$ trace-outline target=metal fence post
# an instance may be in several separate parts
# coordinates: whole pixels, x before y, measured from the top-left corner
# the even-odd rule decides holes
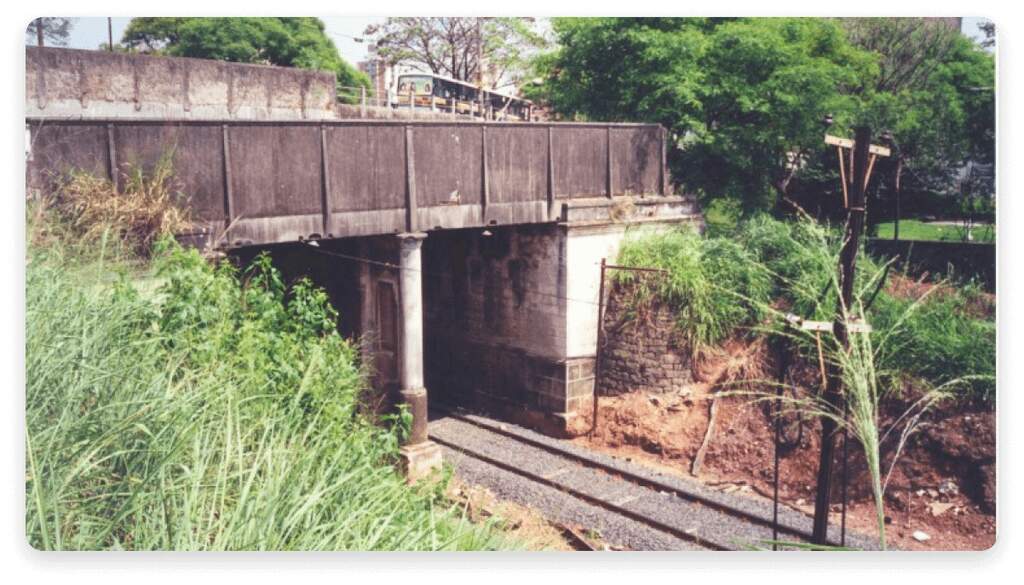
[[[603,329],[604,297],[606,264],[606,258],[602,258],[600,268],[597,333],[597,344],[595,356],[592,424],[589,435],[593,437],[598,425],[599,384],[601,369],[601,354],[603,342]]]

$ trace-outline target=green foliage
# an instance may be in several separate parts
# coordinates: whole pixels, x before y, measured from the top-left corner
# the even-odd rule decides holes
[[[927,380],[936,385],[957,381],[962,398],[993,404],[995,399],[996,326],[994,320],[974,317],[968,306],[973,295],[981,294],[974,285],[968,285],[951,294],[933,293],[910,312],[915,300],[894,298],[889,295],[880,295],[869,315],[874,327],[897,330],[878,358],[880,367]]]
[[[318,18],[300,17],[142,17],[132,19],[124,33],[122,43],[132,48],[176,56],[212,59],[245,63],[258,63],[334,72],[339,86],[371,86],[368,77],[341,58],[332,40],[326,35],[324,23]]]
[[[810,152],[822,149],[822,115],[833,112],[839,125],[852,123],[856,104],[850,96],[875,74],[869,56],[849,45],[838,25],[826,20],[796,18],[735,20],[718,26],[709,37],[708,47],[699,65],[706,73],[698,111],[703,124],[693,129],[695,140],[683,150],[683,168],[690,169],[693,183],[707,197],[726,197],[742,200],[745,212],[770,208],[787,190],[793,176]]]
[[[679,331],[698,347],[717,344],[744,327],[760,326],[770,305],[808,320],[834,320],[838,301],[837,272],[841,233],[811,221],[780,221],[762,214],[740,222],[734,230],[706,238],[689,231],[652,234],[626,241],[617,262],[628,266],[664,268],[670,272],[668,279],[640,278],[627,272],[615,277],[635,284],[640,303],[656,295],[675,309]],[[936,285],[943,293],[927,295],[923,300],[895,296],[879,285],[888,271],[862,252],[858,257],[854,296],[866,302],[874,298],[867,310],[867,322],[887,339],[874,356],[885,380],[897,386],[905,375],[939,386],[957,380],[961,398],[992,403],[995,389],[995,322],[975,309],[983,293],[975,284],[954,288],[945,282]],[[803,349],[811,352],[815,346],[809,343]]]
[[[86,263],[57,244],[46,247],[30,246],[26,292],[26,535],[32,546],[41,549],[108,550],[437,550],[509,547],[488,525],[472,526],[440,496],[442,487],[410,488],[394,467],[402,426],[375,425],[359,406],[365,382],[355,347],[336,334],[335,315],[322,292],[304,282],[288,291],[265,257],[241,275],[226,263],[217,267],[165,240],[153,273],[148,267],[139,272],[101,255]]]
[[[994,163],[995,128],[994,105],[995,66],[993,55],[977,46],[968,39],[956,34],[940,60],[928,68],[928,75],[913,85],[874,92],[865,96],[862,112],[862,120],[877,129],[890,129],[896,138],[896,154],[905,158],[913,171],[903,177],[904,189],[918,189],[958,196],[957,175],[968,161],[984,164]],[[974,193],[990,197],[994,190],[990,184],[983,193]]]
[[[543,85],[523,88],[528,97],[549,101],[564,117],[606,121],[627,121],[646,120],[659,122],[670,128],[681,130],[692,127],[699,122],[692,106],[697,105],[703,73],[697,65],[706,41],[701,28],[707,25],[705,19],[642,18],[556,18],[551,21],[560,46],[556,51],[539,57],[535,64],[535,73],[543,79]]]
[[[745,249],[728,239],[705,239],[689,228],[649,236],[625,241],[617,262],[627,266],[662,268],[668,272],[667,277],[652,277],[627,271],[616,272],[614,277],[619,283],[636,283],[636,301],[645,302],[655,295],[675,309],[679,331],[696,351],[715,345],[734,333],[737,328],[758,323],[761,308],[770,298],[771,286],[768,274]]]
[[[671,131],[670,163],[681,186],[708,201],[723,198],[738,201],[743,215],[779,206],[782,196],[820,204],[823,196],[834,202],[839,195],[835,156],[823,145],[821,119],[828,112],[835,116],[834,134],[850,134],[853,125],[867,123],[879,134],[883,129],[892,129],[898,143],[895,152],[906,160],[903,189],[954,190],[955,176],[968,159],[988,166],[994,159],[994,56],[957,33],[941,34],[941,25],[930,24],[902,35],[900,29],[920,19],[728,18],[565,18],[552,20],[559,47],[535,59],[535,73],[545,83],[525,90],[532,99],[547,102],[561,117],[593,120],[658,122]],[[882,162],[875,175],[886,178],[895,171]]]
[[[845,91],[857,87],[874,72],[869,56],[850,47],[838,25],[821,19],[590,18],[553,20],[561,48],[537,61],[538,73],[548,80],[536,93],[564,116],[600,120],[643,120],[661,123],[670,129],[679,147],[673,159],[686,186],[709,198],[725,196],[742,202],[745,211],[771,206],[775,192],[784,191],[795,167],[790,164],[790,152],[802,156],[821,144],[821,115],[832,111],[842,123],[853,106]]]

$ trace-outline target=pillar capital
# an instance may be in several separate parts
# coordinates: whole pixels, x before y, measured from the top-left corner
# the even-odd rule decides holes
[[[426,238],[428,234],[424,232],[404,232],[396,234],[396,236],[401,241],[402,245],[418,245]]]

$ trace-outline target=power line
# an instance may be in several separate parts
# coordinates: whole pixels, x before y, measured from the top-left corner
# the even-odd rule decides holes
[[[365,37],[359,37],[342,33],[327,31],[327,35],[328,34],[332,36],[343,37],[353,40],[359,43],[366,43],[368,39]]]
[[[311,242],[306,247],[317,253],[340,258],[352,261],[365,263],[371,265],[375,265],[395,270],[402,270],[415,271],[426,277],[441,279],[443,274],[428,273],[422,269],[410,268],[404,268],[397,264],[323,249]],[[525,292],[529,292],[536,295],[548,297],[569,302],[585,303],[590,305],[599,306],[599,302],[594,300],[576,298],[557,294],[531,287],[520,287]],[[597,267],[597,262],[593,264]]]

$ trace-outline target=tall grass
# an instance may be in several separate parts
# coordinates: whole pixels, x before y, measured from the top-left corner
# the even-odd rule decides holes
[[[770,299],[771,281],[767,271],[742,247],[729,239],[703,238],[690,228],[646,235],[640,238],[627,240],[623,245],[617,263],[628,266],[661,268],[668,273],[663,277],[652,277],[639,273],[625,271],[613,273],[618,282],[633,284],[637,303],[645,303],[657,297],[674,308],[677,318],[677,328],[695,351],[715,345],[731,335],[739,327],[756,323],[761,315],[760,307]]]
[[[157,255],[153,271],[134,272],[121,261],[100,254],[84,265],[80,256],[52,243],[46,247],[30,246],[27,271],[26,342],[26,505],[26,535],[32,547],[51,550],[418,550],[487,549],[511,546],[488,525],[472,525],[442,498],[443,483],[413,489],[394,468],[402,425],[376,425],[359,406],[365,381],[356,359],[356,349],[334,331],[335,316],[323,292],[305,283],[288,290],[266,260],[241,275],[225,263],[214,268],[196,254],[169,244]],[[138,287],[145,278],[157,286]]]
[[[147,255],[160,236],[188,231],[191,222],[181,184],[175,175],[173,166],[174,150],[165,153],[148,172],[137,166],[127,166],[121,174],[120,188],[110,180],[75,169],[63,177],[51,197],[50,210],[61,215],[63,226],[79,238],[94,241],[104,238],[117,240],[137,254]]]
[[[665,280],[620,273],[616,278],[634,283],[639,305],[656,295],[675,309],[678,329],[697,345],[711,346],[745,328],[756,327],[770,312],[765,307],[780,308],[808,320],[833,320],[838,302],[836,275],[842,233],[804,217],[797,221],[780,221],[763,215],[744,220],[726,236],[701,237],[689,230],[644,236],[626,242],[617,261],[624,265],[660,267],[670,271]],[[936,284],[949,290],[950,294],[927,295],[922,299],[895,297],[884,286],[894,267],[881,265],[862,252],[858,256],[854,296],[864,301],[867,320],[876,330],[890,332],[892,337],[875,357],[888,378],[884,382],[895,386],[907,376],[938,386],[956,379],[959,398],[991,403],[995,393],[995,323],[991,318],[978,316],[969,309],[976,286],[953,287],[945,281]],[[798,340],[799,348],[816,353],[816,343]]]
[[[889,478],[909,438],[918,428],[924,415],[940,402],[953,397],[956,390],[967,382],[967,378],[950,380],[940,385],[919,385],[917,394],[902,411],[892,412],[892,407],[885,407],[898,388],[884,382],[895,374],[879,367],[880,357],[888,345],[898,339],[906,323],[913,320],[914,314],[924,303],[923,298],[903,309],[896,322],[884,330],[875,329],[871,334],[850,333],[845,347],[831,331],[822,336],[823,357],[838,372],[841,379],[841,396],[835,404],[820,393],[808,393],[802,397],[777,396],[774,392],[752,393],[762,400],[781,400],[793,411],[833,420],[839,429],[844,429],[861,445],[869,478],[870,489],[875,507],[876,524],[880,548],[886,550],[885,493]],[[778,333],[799,344],[810,345],[816,341],[812,332],[782,327]],[[864,322],[863,299],[857,298],[853,307],[843,309],[843,319],[848,325],[855,321]],[[892,455],[888,468],[883,468],[882,449],[886,441],[892,444]],[[779,312],[774,318],[779,325],[785,322],[785,316]],[[884,407],[888,416],[882,417]]]
[[[953,380],[963,380],[958,386],[960,398],[981,403],[995,404],[996,325],[994,320],[972,315],[968,309],[971,290],[956,289],[952,294],[930,294],[894,334],[891,342],[879,356],[880,362],[886,369],[930,381],[935,384],[944,384]],[[870,318],[877,327],[888,329],[916,303],[914,299],[900,298],[880,294],[870,313]]]
[[[994,385],[995,344],[994,322],[972,316],[966,307],[973,292],[969,289],[943,295],[925,294],[913,299],[895,298],[882,287],[890,267],[881,266],[861,253],[851,306],[842,306],[839,317],[849,324],[855,320],[872,324],[872,334],[852,333],[846,346],[831,332],[820,334],[786,326],[790,314],[809,320],[832,320],[836,318],[839,286],[837,271],[842,235],[806,218],[791,223],[758,216],[742,223],[727,237],[700,238],[697,234],[678,232],[649,236],[624,246],[619,263],[663,268],[669,271],[667,279],[638,281],[640,298],[656,294],[675,309],[681,329],[707,344],[726,337],[742,326],[759,330],[764,335],[782,335],[807,359],[816,364],[819,341],[823,357],[842,378],[842,398],[835,405],[816,393],[782,398],[793,409],[834,420],[860,443],[865,455],[875,507],[881,548],[885,549],[884,498],[888,475],[923,415],[938,402],[955,395],[976,397]],[[916,377],[916,393],[909,401],[910,406],[882,423],[882,407],[903,388],[894,382],[907,376]],[[882,445],[891,440],[894,454],[887,470],[882,468]],[[740,390],[733,394],[751,394],[760,400],[777,400],[775,392]],[[891,404],[906,404],[906,395]]]

